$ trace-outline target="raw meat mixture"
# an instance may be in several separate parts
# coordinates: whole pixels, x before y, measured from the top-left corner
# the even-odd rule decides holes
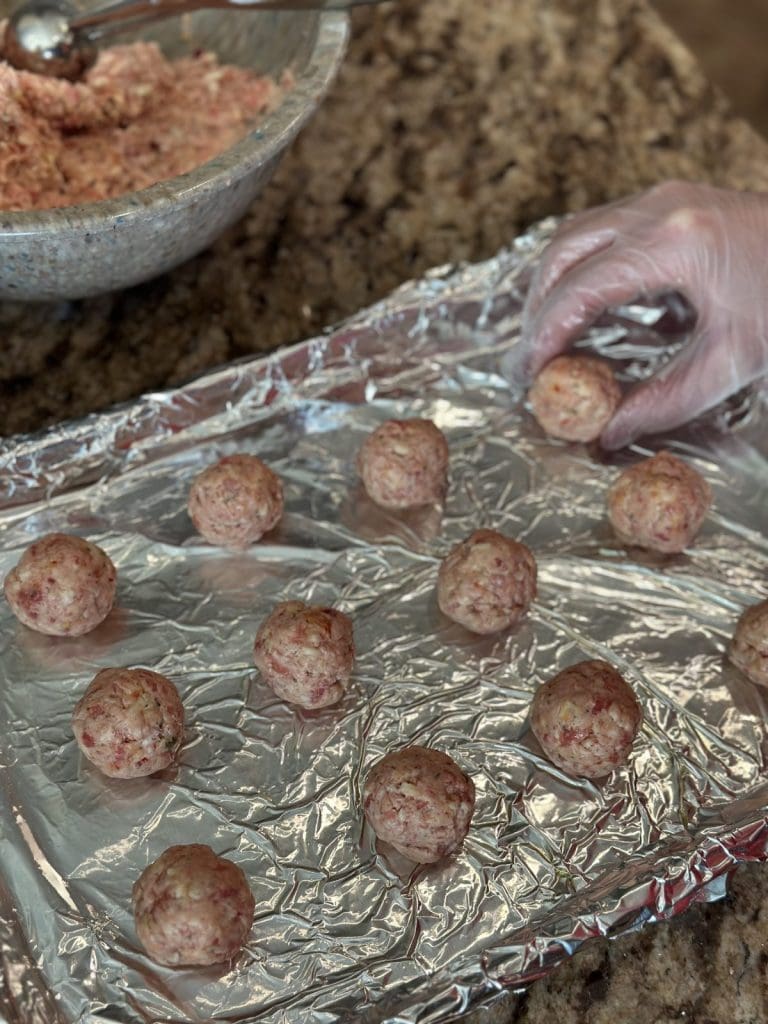
[[[739,619],[729,650],[730,660],[753,682],[759,685],[768,686],[768,600],[764,600],[746,609]]]
[[[261,115],[275,107],[282,91],[273,80],[239,67],[219,64],[215,55],[205,52],[171,61],[152,43],[139,42],[105,49],[78,84],[19,71],[0,59],[0,209],[17,211],[65,206],[116,197],[192,170],[242,138]]]
[[[438,575],[437,590],[438,604],[443,614],[476,634],[490,634],[514,625],[527,611],[536,594],[537,570],[535,558],[527,546],[491,529],[479,529],[453,549],[441,564]]]
[[[442,499],[446,489],[449,458],[449,448],[444,435],[430,419],[389,420],[381,425],[364,441],[358,456],[358,469],[368,494],[374,502],[384,508],[399,509],[416,508]]]
[[[242,550],[274,528],[282,516],[284,503],[282,483],[279,477],[257,457],[245,453],[225,457],[205,470],[194,481],[189,492],[188,511],[196,529],[209,543]]]
[[[184,730],[182,704],[174,684],[165,676],[147,669],[105,668],[97,674],[76,706],[73,715],[73,733],[84,755],[107,776],[118,778],[132,778],[150,775],[167,767],[173,762],[182,742]]]
[[[137,934],[148,954],[157,962],[171,966],[196,965],[205,966],[233,960],[240,952],[249,934],[254,919],[255,901],[243,871],[231,861],[216,855],[210,847],[200,844],[171,846],[141,874],[133,889],[133,905]]]
[[[626,762],[642,720],[642,711],[633,691],[613,666],[603,660],[588,660],[565,669],[538,688],[531,705],[531,728],[546,754],[555,764],[572,775],[599,778]]]
[[[385,756],[373,767],[366,781],[364,796],[364,812],[376,835],[393,846],[406,857],[419,863],[433,863],[452,853],[467,834],[474,808],[475,788],[471,780],[448,755],[430,748],[412,746]]]
[[[115,567],[102,548],[79,537],[54,532],[42,537],[27,548],[16,567],[9,572],[4,583],[5,596],[14,614],[23,624],[40,633],[56,636],[81,636],[91,631],[104,620],[112,608],[115,596],[117,575]]]
[[[610,366],[604,361],[590,357],[574,356],[561,356],[552,360],[542,371],[533,383],[528,396],[534,416],[546,433],[553,437],[571,441],[589,442],[598,438],[612,417],[620,401],[621,391]]]
[[[623,543],[663,553],[680,553],[694,540],[711,504],[711,490],[706,480],[693,468],[669,452],[660,452],[623,472],[608,493],[608,515],[616,534]]]
[[[353,668],[355,652],[352,620],[337,609],[308,606],[299,601],[279,603],[258,630],[254,647],[254,660],[263,677],[279,698],[308,709],[324,707],[336,703],[342,698]]]

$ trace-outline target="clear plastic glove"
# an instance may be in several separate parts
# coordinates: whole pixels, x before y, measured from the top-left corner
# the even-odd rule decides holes
[[[645,193],[576,215],[559,227],[534,276],[523,313],[523,342],[527,372],[533,377],[547,362],[567,348],[606,308],[671,291],[683,293],[698,314],[690,342],[658,373],[629,392],[600,438],[604,448],[621,448],[640,435],[667,430],[688,421],[768,371],[768,194],[742,193],[682,182],[667,182]]]

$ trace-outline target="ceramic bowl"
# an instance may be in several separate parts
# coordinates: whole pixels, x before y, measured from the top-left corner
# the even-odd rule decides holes
[[[242,216],[272,174],[286,148],[315,111],[339,68],[348,40],[348,18],[341,13],[216,11],[165,21],[143,36],[158,41],[167,55],[177,56],[201,47],[215,51],[221,60],[249,67],[261,73],[279,75],[286,67],[292,70],[296,83],[273,112],[240,142],[194,171],[116,199],[44,211],[0,213],[0,300],[45,301],[80,298],[124,288],[159,275],[206,248],[224,230]],[[13,6],[6,0],[0,0],[0,18]],[[87,0],[81,7],[95,6],[98,0]]]

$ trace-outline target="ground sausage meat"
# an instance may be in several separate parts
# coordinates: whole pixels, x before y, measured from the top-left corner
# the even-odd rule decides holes
[[[273,81],[242,68],[220,64],[211,52],[168,61],[154,43],[140,42],[104,49],[79,84],[18,70],[0,59],[0,210],[42,209],[97,201],[134,191],[194,169],[241,139],[263,114],[276,106],[282,90]]]
[[[421,419],[389,420],[382,424],[366,439],[358,455],[358,469],[367,493],[375,503],[384,508],[395,509],[415,508],[440,501],[445,494],[449,459],[448,444],[443,434],[431,420]]]
[[[171,966],[205,966],[233,960],[243,948],[253,923],[255,902],[244,874],[238,866],[218,856],[207,845],[191,844],[170,847],[141,874],[133,889],[133,908],[138,937],[151,958],[159,963]]]
[[[345,614],[335,609],[309,606],[299,601],[279,603],[258,630],[254,647],[254,661],[266,682],[281,699],[308,709],[320,708],[337,703],[343,695],[353,668],[355,653],[352,622]]]
[[[598,438],[612,417],[620,401],[621,391],[609,365],[603,361],[592,357],[576,356],[559,356],[552,360],[541,372],[533,383],[528,395],[533,414],[546,433],[553,437],[569,441],[589,442]]]
[[[198,532],[210,543],[236,549],[243,549],[260,538],[278,524],[283,512],[283,488],[279,477],[257,457],[245,454],[237,454],[225,457],[202,472],[194,481],[190,490],[188,502],[189,514]]]
[[[366,780],[364,794],[364,813],[376,835],[410,859],[420,863],[436,862],[452,853],[467,835],[474,807],[475,789],[471,780],[447,754],[417,745],[387,755],[374,766]]]
[[[107,776],[118,778],[132,778],[150,775],[167,767],[173,762],[183,740],[183,706],[173,683],[163,675],[146,669],[106,668],[97,674],[74,709],[72,724],[76,740],[84,755]]]
[[[80,636],[91,631],[103,621],[113,607],[117,576],[115,566],[100,547],[78,537],[54,532],[41,538],[25,551],[16,567],[9,572],[4,583],[5,595],[14,614],[23,624],[41,633],[57,636]]]
[[[624,471],[610,490],[608,496],[608,515],[616,534],[623,543],[663,553],[677,553],[683,551],[694,539],[711,504],[711,489],[700,473],[669,452],[662,452]]]
[[[613,666],[601,660],[590,660],[579,663],[564,670],[538,688],[532,703],[530,717],[531,727],[546,755],[557,765],[570,774],[594,779],[605,775],[626,762],[642,719],[642,711],[633,691]]]
[[[730,660],[753,682],[759,685],[768,686],[768,599],[746,609],[739,619],[729,650]]]
[[[536,594],[537,571],[535,558],[527,546],[491,529],[479,529],[452,550],[442,563],[438,574],[437,593],[439,607],[445,615],[471,631],[480,634],[490,634],[512,626],[525,614]]]

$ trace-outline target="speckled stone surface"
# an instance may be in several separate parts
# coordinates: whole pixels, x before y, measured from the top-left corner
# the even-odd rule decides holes
[[[0,306],[0,433],[28,430],[197,374],[208,366],[305,336],[379,298],[400,282],[444,261],[487,258],[536,217],[597,203],[673,175],[749,187],[768,186],[768,146],[743,122],[735,119],[684,48],[642,0],[401,0],[381,8],[356,11],[354,38],[344,70],[331,95],[249,215],[206,254],[158,281],[127,292],[70,306],[36,309]]]
[[[210,252],[155,283],[121,294],[72,305],[39,308],[0,306],[0,432],[28,430],[190,377],[217,363],[299,339],[359,309],[435,263],[488,257],[529,223],[542,216],[598,203],[674,175],[738,187],[768,188],[768,145],[743,122],[735,119],[685,49],[642,0],[401,0],[397,5],[356,12],[350,57],[330,98],[283,164],[261,200]],[[737,870],[726,902],[693,908],[681,918],[617,940],[593,942],[521,997],[507,996],[472,1017],[472,1023],[589,1024],[761,1024],[768,1019],[768,868],[750,866]]]

